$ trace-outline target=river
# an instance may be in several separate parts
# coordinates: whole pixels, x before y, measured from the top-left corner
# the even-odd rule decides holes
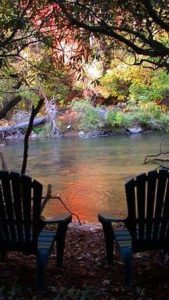
[[[27,174],[40,181],[44,186],[44,194],[48,183],[52,184],[53,196],[59,193],[61,197],[70,210],[78,214],[81,220],[93,223],[97,223],[97,213],[102,210],[109,211],[117,215],[126,215],[126,204],[124,190],[124,183],[132,177],[138,174],[155,168],[155,166],[143,164],[146,154],[155,154],[159,152],[159,147],[161,140],[160,135],[150,134],[139,135],[121,136],[105,137],[85,139],[81,138],[43,138],[30,141],[29,148],[29,154],[27,170]],[[8,165],[9,170],[20,171],[23,151],[23,141],[8,141],[6,145],[1,147]],[[47,206],[45,212],[45,216],[51,217],[64,210],[63,206],[56,200],[51,200]]]

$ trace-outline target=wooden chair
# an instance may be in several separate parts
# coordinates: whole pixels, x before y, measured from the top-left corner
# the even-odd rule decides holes
[[[41,209],[43,205],[42,198],[42,192],[43,186],[38,181],[34,180],[27,176],[12,172],[10,173],[6,171],[0,171],[0,250],[1,258],[4,259],[9,251],[20,251],[26,254],[33,254],[37,255],[37,280],[38,288],[43,289],[44,287],[44,275],[49,256],[56,240],[57,256],[56,262],[58,267],[62,267],[63,260],[65,237],[68,224],[71,220],[71,215],[67,214],[60,216],[49,221],[41,217]],[[55,224],[55,231],[51,231],[45,227],[50,224]]]
[[[169,172],[165,170],[151,171],[146,174],[142,174],[132,179],[125,184],[127,202],[128,214],[127,218],[122,220],[107,214],[101,213],[98,216],[99,221],[102,223],[105,239],[108,264],[113,264],[113,259],[114,241],[115,241],[124,262],[125,270],[125,282],[127,285],[131,283],[132,255],[134,253],[153,250],[169,250]],[[117,226],[117,222],[122,222],[123,227]]]

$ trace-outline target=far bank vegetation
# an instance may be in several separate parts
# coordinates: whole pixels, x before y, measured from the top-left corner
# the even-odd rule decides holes
[[[169,132],[169,116],[168,112],[169,106],[169,76],[165,70],[160,70],[154,71],[134,66],[128,66],[122,63],[117,65],[112,61],[112,66],[95,82],[91,85],[86,87],[82,80],[75,80],[73,86],[64,81],[62,77],[60,80],[60,89],[54,89],[54,82],[50,88],[50,81],[46,82],[45,92],[49,101],[54,101],[55,113],[55,126],[57,130],[53,131],[49,117],[49,112],[44,107],[35,123],[33,132],[34,136],[43,136],[78,135],[82,136],[87,134],[91,135],[107,135],[115,133],[121,133],[132,132],[132,128],[139,132],[150,130],[165,132]],[[20,137],[25,131],[32,103],[31,98],[36,104],[37,98],[36,94],[32,90],[22,91],[23,100],[9,113],[5,119],[1,120],[0,132],[2,137],[11,136]],[[4,105],[6,99],[1,94],[1,105]],[[58,76],[55,83],[58,85]],[[13,85],[13,80],[9,83]]]

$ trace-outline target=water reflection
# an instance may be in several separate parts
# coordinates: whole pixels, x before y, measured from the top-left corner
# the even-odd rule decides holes
[[[86,220],[90,222],[97,222],[97,213],[101,210],[111,211],[117,214],[125,214],[126,210],[126,204],[124,198],[124,182],[136,174],[152,169],[152,166],[144,166],[143,163],[145,155],[159,152],[159,146],[161,137],[154,135],[133,135],[131,136],[121,136],[89,139],[67,138],[52,139],[48,138],[39,140],[30,141],[27,174],[35,178],[44,184],[45,188],[49,182],[53,187],[53,195],[59,193],[68,207],[77,214],[78,214],[82,220]],[[23,142],[8,142],[8,145],[4,147],[4,153],[10,170],[20,171],[22,159],[23,147]],[[45,213],[49,216],[54,216],[58,210],[62,212],[63,208],[56,200],[52,200],[48,206]]]

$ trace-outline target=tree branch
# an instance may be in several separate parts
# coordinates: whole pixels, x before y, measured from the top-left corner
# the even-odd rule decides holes
[[[5,117],[8,111],[12,108],[19,102],[23,99],[22,98],[21,96],[16,96],[15,98],[11,100],[6,104],[5,103],[4,107],[0,112],[0,119]]]
[[[146,0],[142,0],[142,2],[144,5],[149,14],[152,18],[155,23],[159,25],[166,30],[169,31],[169,23],[164,22],[157,14],[155,10],[153,8],[151,4],[151,1]],[[167,11],[167,6],[166,9]]]
[[[21,174],[25,174],[27,165],[28,154],[28,150],[29,146],[28,143],[29,137],[31,133],[33,126],[33,122],[35,117],[40,110],[44,102],[44,100],[45,99],[41,98],[38,103],[36,107],[37,108],[32,107],[32,110],[30,118],[29,123],[26,134],[25,135],[24,142],[24,146],[23,161],[21,170]]]
[[[101,34],[120,42],[120,46],[125,45],[128,51],[132,50],[136,54],[142,59],[142,55],[147,58],[151,64],[151,58],[154,65],[165,68],[169,71],[169,65],[168,61],[169,53],[169,49],[166,43],[160,40],[160,33],[166,33],[166,39],[167,37],[168,28],[167,17],[167,0],[161,5],[159,0],[157,4],[157,8],[164,13],[163,14],[155,10],[156,4],[151,4],[149,0],[142,0],[142,5],[140,5],[139,1],[128,1],[124,3],[123,1],[111,1],[110,4],[111,8],[107,19],[105,16],[104,6],[101,2],[99,7],[99,0],[95,3],[83,1],[67,1],[54,0],[50,2],[58,4],[61,9],[62,15],[64,17],[74,26],[96,34]],[[118,17],[120,16],[120,11],[122,14],[118,22]]]

